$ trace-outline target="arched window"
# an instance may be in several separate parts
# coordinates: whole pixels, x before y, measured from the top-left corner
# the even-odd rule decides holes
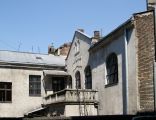
[[[87,66],[85,69],[85,88],[88,89],[92,89],[92,76],[90,66]]]
[[[77,43],[75,41],[75,55],[77,52]]]
[[[78,39],[75,43],[75,47],[74,45],[75,51],[75,55],[77,55],[79,53],[80,49],[80,41]]]
[[[76,81],[76,89],[81,89],[81,83],[80,72],[78,70],[75,75]]]
[[[107,85],[117,83],[118,81],[118,64],[117,55],[114,53],[112,53],[107,57],[106,62],[106,69],[107,75],[106,76],[107,80],[106,83]]]

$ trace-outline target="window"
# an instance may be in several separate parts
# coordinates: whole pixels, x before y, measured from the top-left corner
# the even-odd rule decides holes
[[[107,71],[106,79],[107,77],[106,82],[107,85],[111,85],[117,83],[118,81],[118,62],[117,57],[115,53],[113,53],[109,55],[106,60],[106,73]]]
[[[55,92],[65,89],[65,82],[64,77],[52,77],[52,87],[54,92]]]
[[[75,42],[75,54],[76,56],[79,52],[80,48],[80,44],[79,40]]]
[[[29,95],[32,96],[41,96],[41,76],[37,75],[30,75],[29,78]]]
[[[85,69],[85,88],[88,89],[92,89],[92,78],[90,66],[87,66]]]
[[[67,85],[69,89],[72,89],[72,77],[70,75],[67,79]]]
[[[77,43],[75,43],[75,55],[77,52]]]
[[[81,89],[81,85],[80,72],[78,70],[75,75],[76,81],[76,89]]]
[[[10,82],[0,82],[0,102],[11,102],[12,100],[12,83]]]

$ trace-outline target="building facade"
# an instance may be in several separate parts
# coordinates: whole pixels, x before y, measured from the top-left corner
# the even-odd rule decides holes
[[[49,54],[41,54],[7,51],[0,51],[0,117],[11,118],[23,117],[34,113],[38,111],[44,110],[42,114],[46,116],[77,116],[100,115],[123,115],[132,114],[134,115],[141,112],[151,112],[155,111],[155,101],[156,97],[155,93],[156,87],[155,88],[156,83],[154,78],[156,78],[155,52],[155,10],[155,0],[147,0],[147,7],[149,11],[133,14],[133,16],[124,23],[115,29],[110,33],[104,37],[101,37],[99,31],[94,31],[94,36],[92,37],[85,34],[83,29],[76,30],[71,44],[65,44],[58,49],[56,51],[53,46],[49,46],[48,51]],[[69,50],[67,57],[65,62],[65,56]]]
[[[128,20],[106,36],[99,40],[97,38],[96,43],[94,38],[88,37],[82,32],[75,32],[82,35],[80,38],[79,34],[72,43],[70,51],[66,60],[67,71],[72,77],[72,84],[74,88],[88,90],[88,89],[98,91],[98,105],[96,106],[98,109],[98,115],[104,115],[127,114],[136,114],[139,112],[147,112],[154,111],[154,85],[153,81],[154,73],[153,69],[154,67],[155,50],[154,27],[154,11],[148,11],[144,12],[135,14]]]
[[[99,114],[135,114],[139,112],[147,112],[154,111],[154,87],[153,78],[154,70],[153,72],[155,54],[155,50],[154,29],[154,25],[153,12],[145,12],[134,14],[134,16],[118,28],[111,33],[104,37],[101,41],[90,48],[90,54],[92,62],[91,63],[92,70],[93,86],[98,89],[99,103],[100,103],[99,108]]]
[[[7,51],[0,51],[0,109],[0,116],[1,118],[6,117],[12,118],[23,117],[32,111],[37,110],[43,109],[42,105],[44,104],[44,97],[48,95],[49,93],[48,89],[49,90],[54,91],[54,84],[53,86],[52,81],[61,79],[60,76],[64,78],[65,80],[66,73],[64,70],[65,62],[64,58],[55,56],[53,55],[40,54],[26,53]],[[50,82],[51,84],[44,84],[48,82]],[[55,77],[53,76],[55,73]],[[60,88],[63,89],[65,88]]]

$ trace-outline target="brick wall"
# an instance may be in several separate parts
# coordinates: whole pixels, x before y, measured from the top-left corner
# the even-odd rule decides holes
[[[153,77],[154,73],[153,73],[155,54],[154,30],[153,13],[153,12],[144,12],[146,13],[141,13],[134,15],[134,20],[136,31],[136,35],[138,39],[137,44],[138,51],[137,52],[138,70],[139,94],[140,112],[149,112],[154,110],[154,96],[153,81]]]
[[[65,46],[60,49],[60,55],[65,55],[66,57],[68,53],[70,48],[70,45],[66,46]]]
[[[71,43],[70,41],[69,43],[65,43],[57,49],[56,48],[55,55],[60,55],[67,56],[70,49]]]

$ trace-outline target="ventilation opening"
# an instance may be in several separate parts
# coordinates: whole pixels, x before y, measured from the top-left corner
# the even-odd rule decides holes
[[[42,57],[36,57],[36,59],[42,59]]]

